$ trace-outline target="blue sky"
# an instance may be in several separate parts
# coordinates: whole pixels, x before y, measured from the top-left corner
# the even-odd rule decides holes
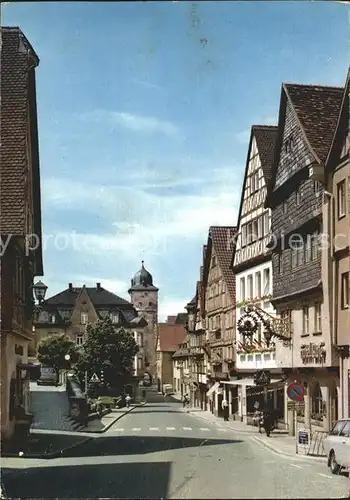
[[[3,7],[3,25],[20,26],[40,57],[37,80],[42,187],[42,207],[44,242],[44,280],[49,287],[48,297],[67,287],[68,282],[93,286],[97,282],[126,298],[131,277],[139,269],[142,258],[159,288],[160,318],[181,311],[194,293],[209,225],[236,225],[251,124],[276,123],[282,81],[343,86],[349,61],[349,7],[335,2],[184,2],[107,3],[102,2],[48,3],[11,3]]]

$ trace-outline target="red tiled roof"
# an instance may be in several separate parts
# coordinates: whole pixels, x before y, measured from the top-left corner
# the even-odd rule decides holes
[[[179,349],[179,345],[183,343],[185,339],[186,335],[186,331],[183,324],[176,324],[158,323],[158,331],[160,350],[162,352],[175,352]]]
[[[231,226],[211,226],[209,229],[209,234],[215,253],[232,301],[235,302],[235,276],[231,267],[232,256],[234,249],[234,238],[238,228]]]
[[[344,92],[344,87],[332,87],[316,85],[308,85],[288,83],[284,83],[283,87],[295,111],[310,145],[320,162],[325,162],[328,155],[337,123]]]

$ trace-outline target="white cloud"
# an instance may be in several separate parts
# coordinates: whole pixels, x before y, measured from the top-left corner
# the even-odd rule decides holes
[[[188,303],[189,299],[187,298],[188,299],[178,300],[180,299],[174,300],[164,300],[159,302],[159,322],[165,322],[168,316],[172,315],[176,315],[179,313],[186,312],[184,308],[187,303]]]
[[[216,178],[216,183],[203,184],[206,188],[203,193],[184,196],[180,194],[165,196],[146,192],[136,186],[121,188],[117,186],[93,186],[62,180],[52,179],[43,183],[43,192],[47,211],[56,207],[78,209],[92,213],[101,214],[110,225],[110,232],[103,234],[82,233],[79,229],[67,231],[67,223],[60,233],[44,235],[44,249],[53,248],[64,251],[69,250],[91,254],[107,253],[119,251],[125,254],[138,252],[155,255],[164,254],[169,246],[177,242],[206,238],[209,225],[234,225],[240,197],[240,187],[236,179],[237,190],[230,187],[234,185],[233,179],[235,175],[232,168],[216,172],[210,171],[211,176]],[[191,179],[187,179],[187,183],[191,184]],[[73,198],[69,193],[74,192]]]
[[[137,132],[154,133],[161,133],[169,136],[173,136],[177,135],[179,131],[176,125],[166,120],[162,120],[156,117],[148,116],[144,116],[133,114],[126,112],[122,112],[102,110],[95,110],[78,116],[83,120],[101,123],[105,122],[112,125],[117,125]]]

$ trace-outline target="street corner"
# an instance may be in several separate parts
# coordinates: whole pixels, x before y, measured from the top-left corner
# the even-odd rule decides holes
[[[105,432],[109,430],[115,423],[128,414],[140,405],[131,405],[129,408],[115,409],[105,415],[100,419],[96,419],[89,422],[88,426],[82,429],[82,432],[87,433],[95,433],[100,434]]]
[[[268,441],[271,439],[263,436],[250,436],[251,441],[270,451],[279,456],[293,460],[305,460],[319,462],[323,463],[326,461],[326,457],[316,457],[314,456],[297,454],[296,451],[295,444],[294,446],[289,443],[284,443],[280,440]]]

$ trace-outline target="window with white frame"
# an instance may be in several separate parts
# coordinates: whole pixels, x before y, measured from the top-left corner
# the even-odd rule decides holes
[[[350,296],[349,287],[349,272],[346,272],[341,275],[341,307],[342,309],[346,309],[350,307],[350,299],[349,294]]]
[[[257,272],[255,275],[255,296],[260,297],[261,297],[262,287],[261,276],[261,272]]]
[[[88,322],[88,314],[85,312],[81,312],[81,324],[87,324]]]
[[[258,221],[256,218],[252,223],[252,242],[256,241],[258,238]]]
[[[247,278],[247,298],[249,299],[253,297],[253,275],[249,275]]]
[[[84,342],[84,336],[82,335],[77,335],[76,340],[76,345],[82,345]]]
[[[303,319],[303,334],[305,335],[309,334],[309,308],[308,306],[304,306],[302,309]]]
[[[304,255],[305,261],[305,263],[307,263],[311,261],[312,257],[311,238],[311,235],[307,235],[306,240],[304,247],[305,251],[305,257]]]
[[[259,239],[263,237],[263,216],[259,216],[258,219],[258,237]]]
[[[316,260],[318,258],[319,248],[320,250],[319,240],[319,236],[317,232],[316,232],[311,235],[311,256],[312,260]]]
[[[346,214],[346,187],[345,180],[343,180],[337,184],[337,206],[338,218],[343,218]]]
[[[263,272],[264,280],[264,284],[263,295],[269,295],[270,293],[270,270],[268,267],[266,270],[265,268]]]
[[[50,323],[55,323],[56,321],[56,315],[54,314],[50,314],[49,319]]]
[[[244,247],[247,243],[247,226],[245,223],[241,228],[241,246]]]
[[[143,366],[143,361],[142,357],[138,357],[137,360],[137,368],[138,370],[142,370]]]
[[[314,332],[317,333],[322,331],[322,325],[321,308],[321,304],[322,303],[319,302],[315,303],[314,314],[315,314],[314,318],[315,322],[314,327]]]
[[[247,224],[247,244],[250,244],[252,241],[252,224],[251,222]]]
[[[240,297],[241,301],[244,301],[246,298],[245,283],[245,279],[244,277],[240,279]]]
[[[112,311],[111,316],[112,323],[117,324],[119,319],[118,314],[119,313],[113,312]]]
[[[268,235],[270,231],[270,215],[268,211],[264,213],[263,217],[264,221],[263,223],[264,229],[264,236]]]

